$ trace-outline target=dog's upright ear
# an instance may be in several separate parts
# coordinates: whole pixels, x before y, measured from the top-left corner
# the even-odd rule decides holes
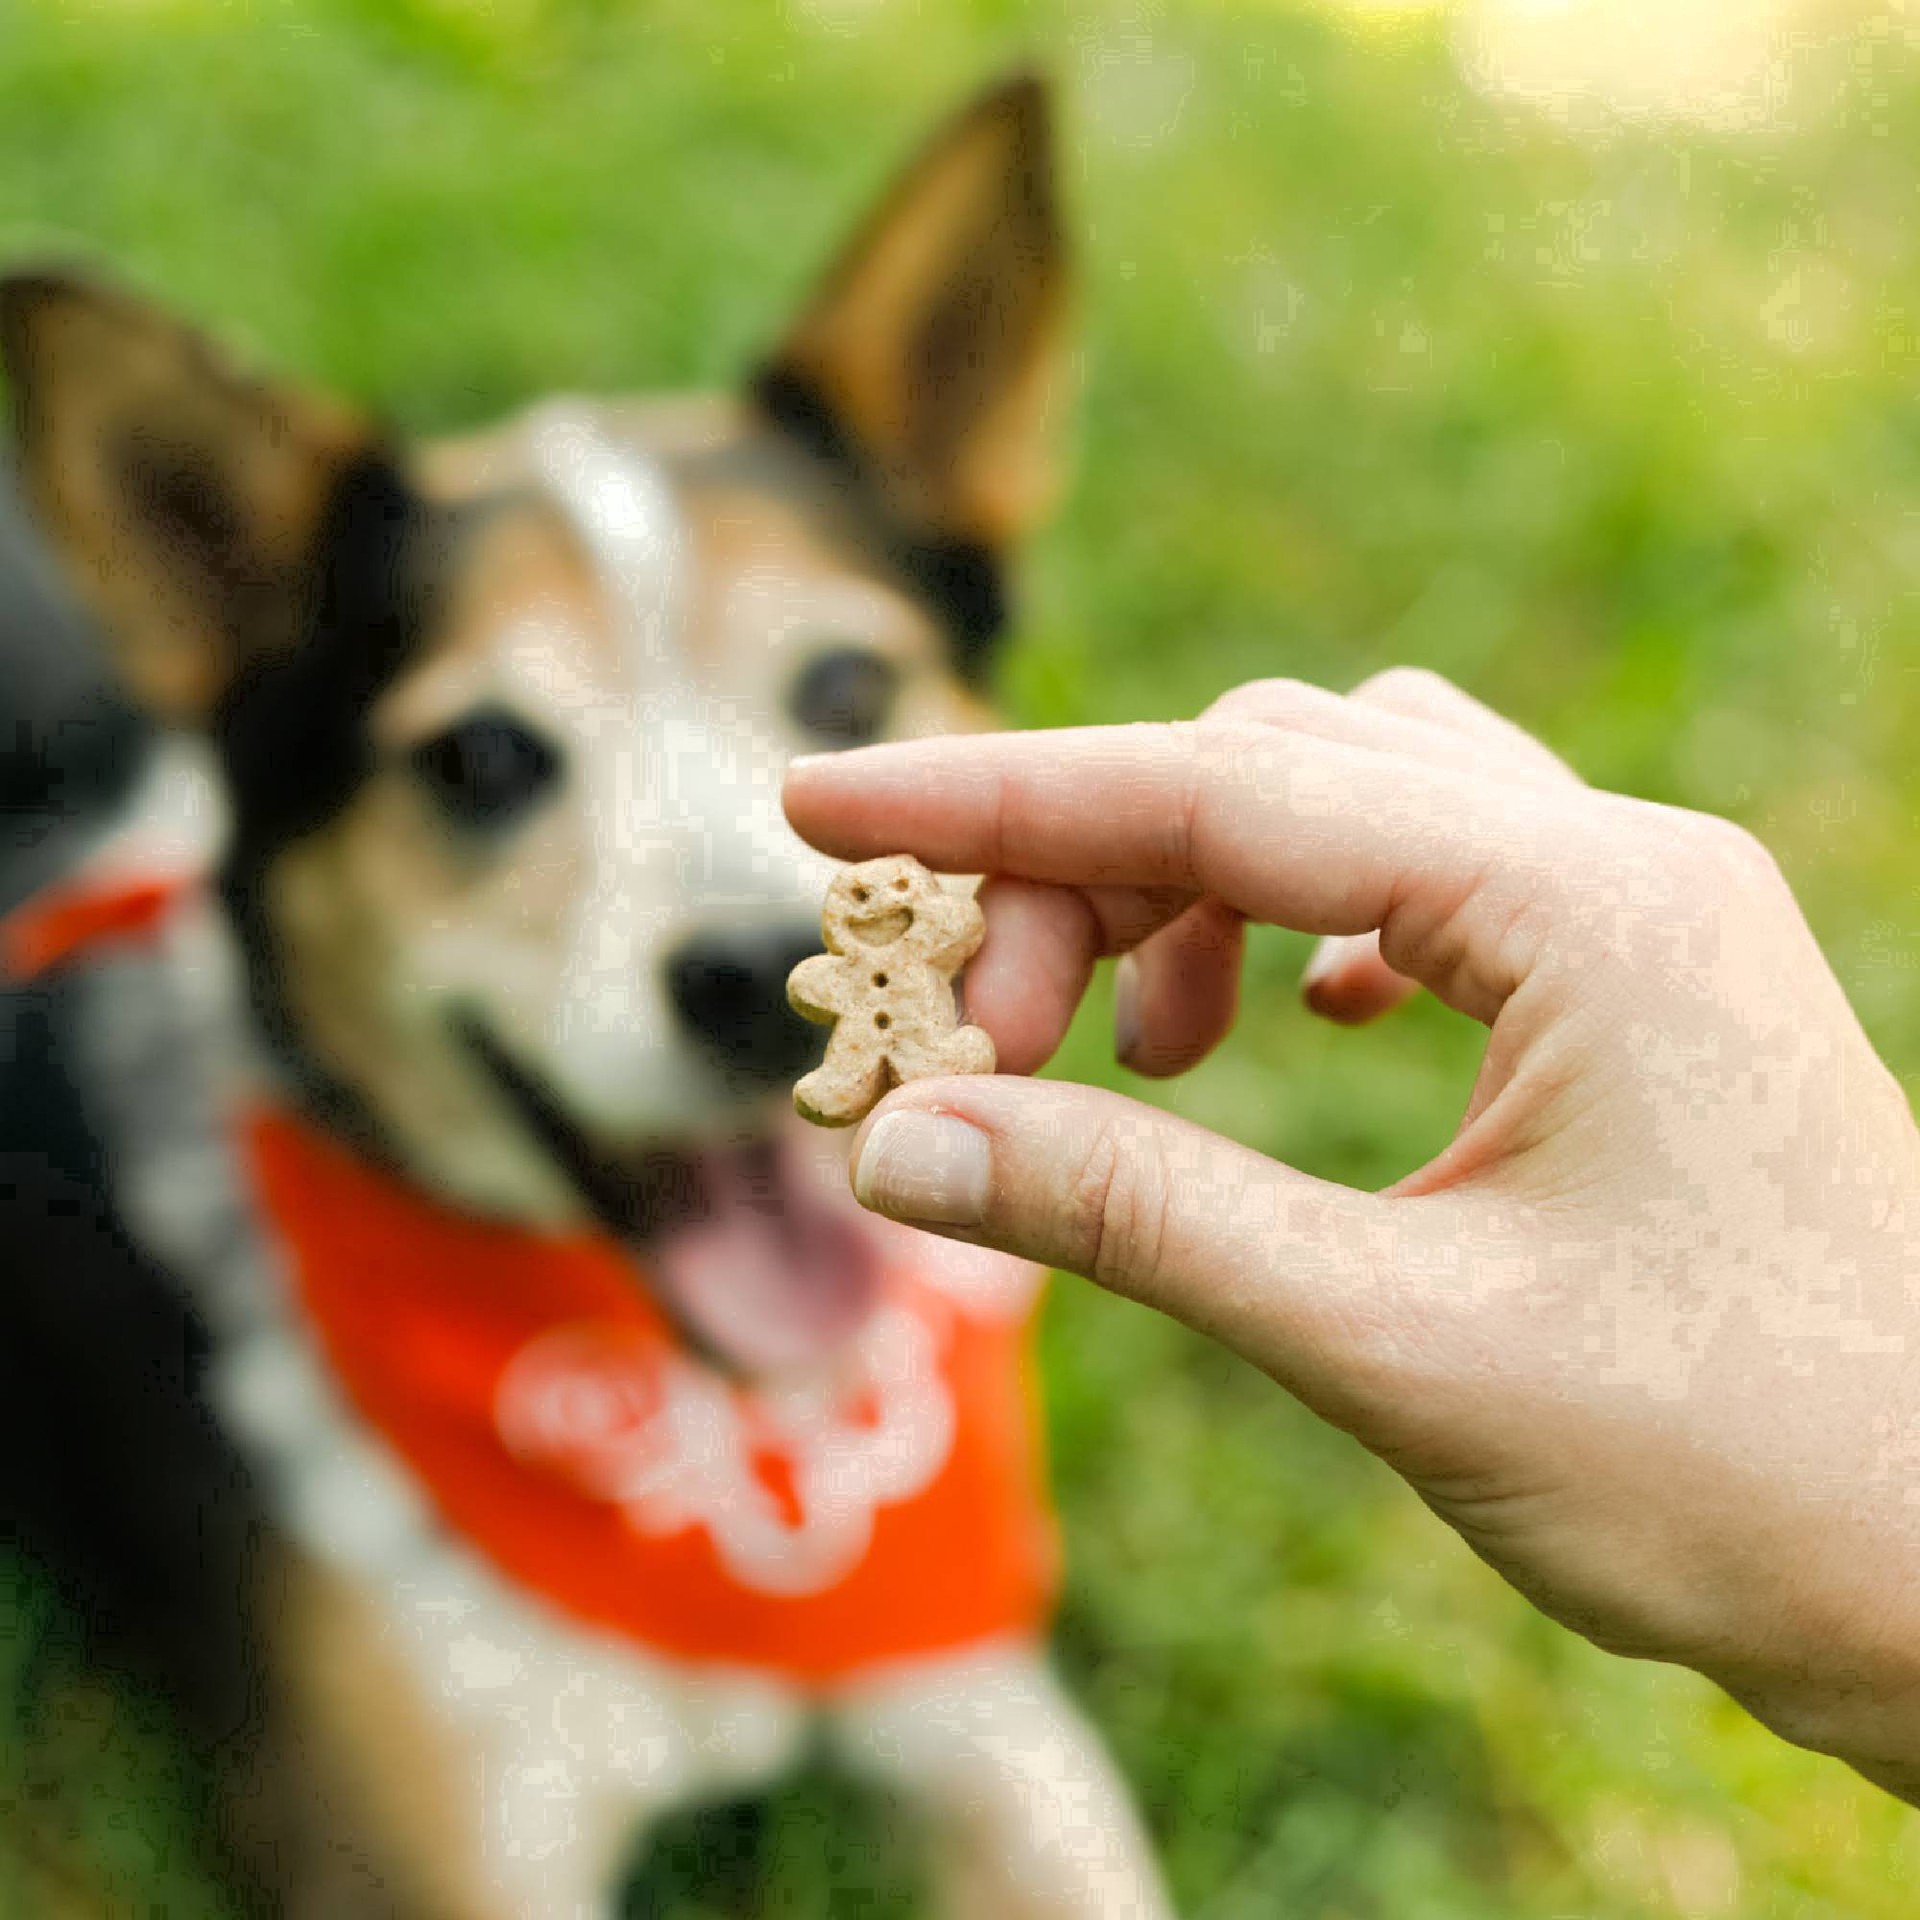
[[[166,720],[207,723],[248,669],[292,652],[312,618],[320,554],[343,497],[369,468],[391,471],[370,424],[342,405],[244,372],[200,336],[132,296],[65,273],[31,273],[0,278],[0,359],[8,376],[26,494],[79,589],[103,622],[120,674],[137,699]]]
[[[780,423],[857,470],[863,485],[906,537],[925,543],[999,551],[1040,517],[1054,493],[1057,438],[1068,375],[1064,345],[1069,270],[1057,212],[1050,105],[1044,82],[1023,74],[992,89],[946,126],[911,165],[837,263],[759,377],[759,396]]]

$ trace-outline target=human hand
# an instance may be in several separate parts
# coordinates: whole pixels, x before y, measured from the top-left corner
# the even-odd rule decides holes
[[[993,1033],[1006,1074],[915,1083],[888,1096],[854,1141],[855,1191],[876,1211],[1076,1271],[1218,1337],[1389,1462],[1490,1563],[1551,1614],[1615,1651],[1682,1662],[1710,1675],[1788,1737],[1839,1755],[1911,1799],[1920,1795],[1920,1147],[1903,1092],[1872,1051],[1770,857],[1727,822],[1587,789],[1541,746],[1440,679],[1403,670],[1343,697],[1280,681],[1238,688],[1195,723],[913,741],[797,763],[787,781],[788,816],[808,841],[845,859],[908,850],[941,870],[986,872],[987,941],[967,978],[968,1017]],[[1335,1018],[1369,1018],[1417,983],[1491,1027],[1486,1056],[1458,1135],[1436,1159],[1379,1195],[1318,1181],[1149,1107],[1100,1090],[1020,1079],[1052,1054],[1100,956],[1124,953],[1119,1050],[1145,1072],[1174,1072],[1203,1056],[1232,1023],[1243,918],[1331,935],[1309,972],[1309,1002]]]

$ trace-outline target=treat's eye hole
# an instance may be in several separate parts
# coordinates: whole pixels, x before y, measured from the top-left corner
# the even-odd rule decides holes
[[[902,876],[893,881],[894,890],[898,892],[905,892],[909,890],[910,884],[909,877]]]
[[[897,663],[867,648],[854,645],[838,645],[818,653],[802,667],[789,688],[787,706],[796,724],[816,741],[832,748],[851,748],[871,743],[885,733],[897,700],[901,675]]]
[[[557,784],[563,767],[559,750],[506,710],[486,707],[415,746],[408,759],[413,772],[452,822],[465,829],[495,833],[519,823]]]
[[[852,897],[857,904],[866,904],[871,898],[870,889],[864,886],[856,886],[852,891]]]

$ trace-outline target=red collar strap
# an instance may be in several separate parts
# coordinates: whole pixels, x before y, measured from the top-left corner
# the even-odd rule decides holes
[[[153,940],[175,907],[196,890],[197,882],[187,877],[152,877],[111,881],[83,880],[55,883],[0,918],[0,983],[25,984],[107,947]]]

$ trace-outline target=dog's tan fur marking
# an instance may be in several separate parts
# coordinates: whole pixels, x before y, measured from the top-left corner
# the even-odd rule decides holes
[[[422,1697],[405,1660],[389,1642],[379,1608],[357,1584],[306,1555],[288,1552],[277,1571],[268,1605],[274,1658],[291,1724],[282,1736],[293,1749],[277,1756],[278,1766],[295,1769],[299,1783],[275,1787],[312,1796],[328,1839],[324,1854],[306,1864],[290,1910],[297,1920],[324,1920],[340,1909],[358,1912],[368,1885],[386,1889],[382,1906],[399,1915],[435,1920],[508,1920],[512,1907],[482,1885],[480,1837],[472,1825],[473,1797],[465,1779],[470,1763]]]
[[[432,831],[419,822],[421,804],[396,777],[374,780],[328,829],[283,851],[267,880],[271,914],[279,938],[283,991],[315,1059],[356,1091],[415,1168],[437,1185],[449,1186],[477,1209],[558,1224],[581,1216],[572,1190],[537,1159],[515,1154],[510,1177],[498,1159],[500,1135],[513,1127],[496,1089],[457,1042],[437,1005],[396,990],[396,968],[407,941],[455,892],[449,861],[426,850]],[[571,893],[571,860],[563,850],[554,860],[516,871],[511,886],[494,877],[490,900],[499,923],[519,922],[536,941],[555,926]],[[460,918],[484,926],[485,917],[468,911]]]
[[[584,667],[604,688],[625,677],[603,596],[587,557],[560,515],[546,502],[530,497],[494,507],[468,542],[449,589],[445,615],[424,638],[420,658],[382,695],[369,716],[370,737],[389,766],[414,745],[460,718],[483,698],[500,693],[502,636],[516,632],[580,652]]]

